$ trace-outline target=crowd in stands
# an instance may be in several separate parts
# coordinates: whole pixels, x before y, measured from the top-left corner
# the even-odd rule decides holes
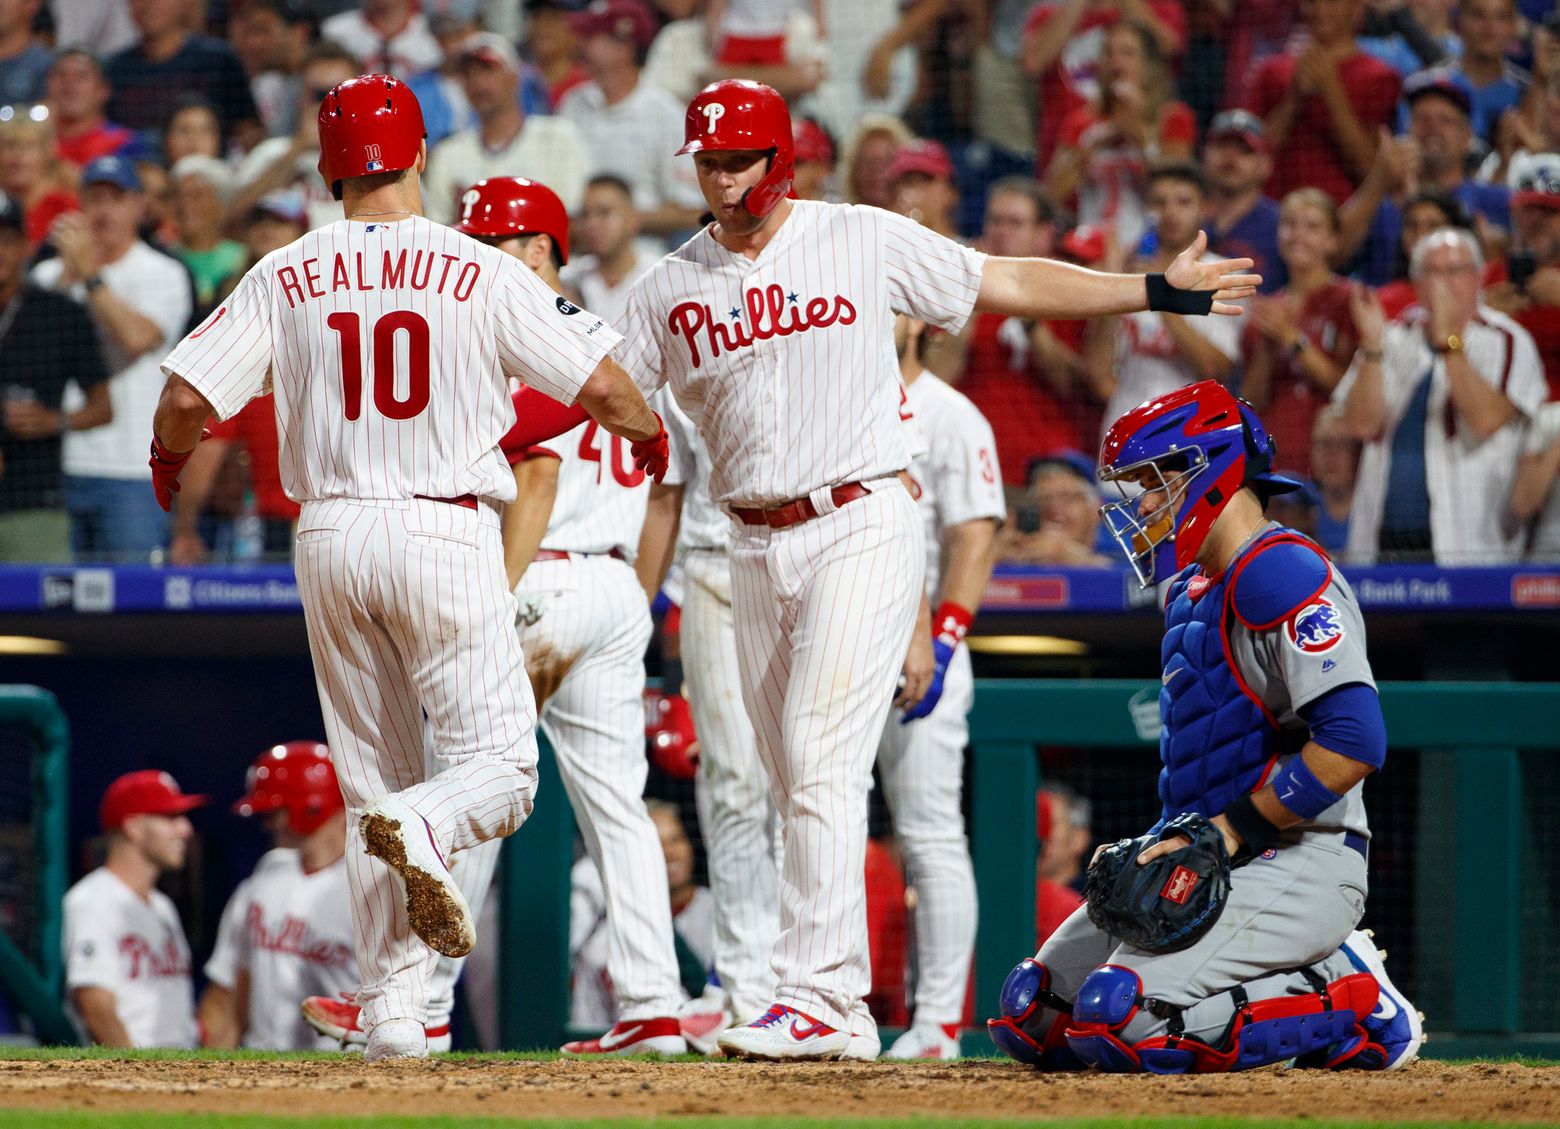
[[[1047,255],[1106,270],[1157,270],[1205,229],[1211,255],[1252,257],[1266,282],[1242,320],[1156,315],[1032,323],[990,314],[925,343],[926,366],[967,393],[993,423],[1010,506],[1004,557],[1034,564],[1116,567],[1121,557],[1099,530],[1092,460],[1103,425],[1136,402],[1203,378],[1223,380],[1256,406],[1278,441],[1279,467],[1311,484],[1282,515],[1347,562],[1560,560],[1560,17],[1551,0],[1143,0],[8,0],[0,19],[0,561],[210,561],[286,555],[296,507],[280,487],[269,401],[258,401],[200,448],[171,519],[153,504],[144,450],[163,357],[261,255],[342,214],[317,175],[316,107],[331,86],[360,71],[388,70],[416,89],[430,130],[424,201],[432,219],[452,221],[466,186],[487,175],[526,175],[553,187],[576,216],[575,294],[612,305],[647,263],[697,228],[702,208],[690,161],[678,157],[686,98],[715,77],[757,77],[784,92],[796,112],[797,194],[891,208],[996,255]]]

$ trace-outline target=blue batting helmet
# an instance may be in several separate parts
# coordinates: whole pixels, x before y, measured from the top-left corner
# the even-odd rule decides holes
[[[1271,470],[1276,448],[1252,407],[1211,379],[1190,385],[1148,401],[1121,416],[1110,426],[1102,445],[1098,474],[1101,481],[1116,484],[1123,498],[1103,505],[1101,513],[1145,588],[1191,565],[1219,514],[1243,485],[1264,497],[1302,488],[1299,482]],[[1142,501],[1154,495],[1156,508],[1143,513]]]

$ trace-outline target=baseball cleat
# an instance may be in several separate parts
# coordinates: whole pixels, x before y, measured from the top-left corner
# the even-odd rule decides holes
[[[423,1024],[413,1019],[393,1019],[377,1025],[369,1034],[364,1054],[364,1062],[373,1062],[397,1059],[422,1059],[428,1056],[427,1041]]]
[[[475,926],[466,900],[451,876],[428,823],[408,805],[392,796],[382,798],[369,806],[360,819],[360,829],[367,852],[385,862],[402,876],[406,890],[407,911],[412,930],[435,951],[450,958],[468,955],[475,946]]]
[[[680,1020],[672,1017],[660,1017],[649,1019],[619,1021],[610,1031],[594,1039],[575,1041],[564,1044],[561,1050],[563,1054],[583,1056],[606,1055],[628,1056],[633,1055],[675,1055],[687,1053],[688,1047],[680,1030]]]
[[[747,1025],[728,1029],[719,1036],[718,1045],[730,1057],[757,1060],[786,1060],[799,1059],[836,1060],[847,1050],[853,1038],[848,1032],[836,1029],[786,1005],[775,1003],[763,1016]]]
[[[871,1062],[877,1060],[880,1056],[882,1048],[881,1040],[875,1030],[869,1034],[851,1033],[849,1042],[839,1057],[839,1061]]]
[[[882,1057],[887,1059],[906,1060],[932,1059],[937,1060],[949,1060],[963,1057],[958,1039],[950,1036],[939,1026],[912,1026],[892,1044]]]
[[[718,1052],[717,1039],[719,1034],[734,1022],[734,1018],[726,1006],[723,992],[718,988],[706,989],[705,995],[684,1004],[678,1014],[680,1031],[689,1049],[695,1053],[710,1055]]]
[[[322,1036],[338,1041],[344,1049],[351,1047],[361,1048],[367,1044],[368,1038],[361,1025],[361,1008],[349,997],[333,999],[321,996],[306,997],[300,1006],[300,1013],[307,1024]],[[429,1053],[443,1053],[452,1049],[450,1025],[446,1022],[424,1026]]]
[[[1401,1069],[1417,1059],[1420,1048],[1426,1040],[1422,1016],[1392,982],[1385,971],[1383,960],[1384,954],[1377,950],[1368,932],[1354,931],[1340,948],[1357,970],[1371,974],[1380,988],[1377,1008],[1360,1022],[1372,1043],[1382,1048],[1386,1058],[1377,1069],[1389,1071]]]

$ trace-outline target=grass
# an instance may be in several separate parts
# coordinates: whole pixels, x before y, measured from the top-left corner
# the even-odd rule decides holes
[[[531,1122],[502,1118],[480,1118],[372,1116],[346,1117],[141,1113],[102,1113],[0,1109],[0,1129],[147,1129],[151,1126],[175,1129],[503,1129],[532,1125],[555,1129],[666,1129],[669,1122],[677,1129],[730,1129],[738,1122],[746,1129],[1010,1129],[1023,1124],[1043,1125],[1051,1129],[1454,1129],[1497,1129],[1494,1123],[1437,1121],[1383,1122],[1328,1120],[1272,1120],[1251,1118],[1147,1117],[1020,1121],[992,1119],[949,1118],[855,1119],[720,1118],[716,1117],[552,1120]]]

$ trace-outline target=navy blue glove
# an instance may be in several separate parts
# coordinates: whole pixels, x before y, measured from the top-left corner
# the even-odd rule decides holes
[[[926,693],[914,706],[904,711],[901,720],[901,725],[927,716],[934,710],[942,694],[946,672],[958,644],[948,642],[941,638],[933,639],[932,645],[934,656],[934,671]]]

